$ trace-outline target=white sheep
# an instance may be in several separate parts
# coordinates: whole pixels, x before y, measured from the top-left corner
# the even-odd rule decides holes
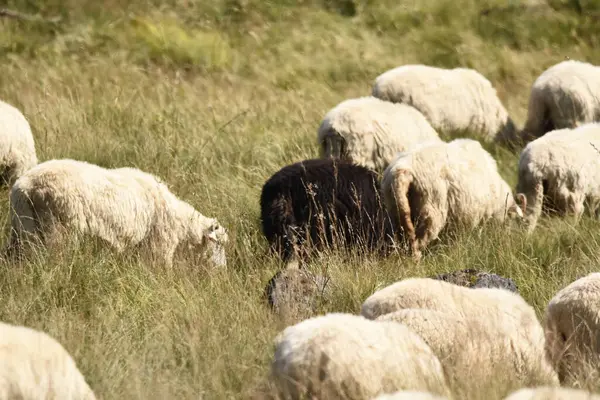
[[[548,387],[540,386],[542,387],[528,388],[523,388],[514,392],[503,400],[600,400],[600,395],[580,389],[561,387]]]
[[[468,288],[444,281],[430,278],[407,278],[387,286],[370,295],[362,304],[360,314],[366,318],[373,320],[383,315],[410,308],[421,309],[427,309],[449,313],[462,318],[467,318],[473,315],[479,315],[501,324],[514,324],[517,319],[521,325],[527,323],[531,331],[538,329],[543,334],[540,324],[533,308],[517,293],[502,288]]]
[[[423,338],[439,359],[444,369],[450,390],[458,398],[484,398],[493,392],[505,394],[511,391],[527,385],[558,385],[557,375],[545,357],[542,326],[534,321],[535,315],[532,308],[525,324],[521,324],[520,317],[515,317],[511,323],[499,323],[488,313],[463,315],[450,311],[408,308],[379,316],[376,321],[393,321],[403,324]],[[532,343],[531,330],[533,326],[536,341]],[[488,311],[496,312],[492,307]]]
[[[456,232],[459,228],[472,229],[489,220],[503,221],[507,217],[519,220],[524,214],[513,196],[512,190],[498,172],[496,161],[477,141],[469,139],[456,139],[450,142],[427,142],[416,145],[407,151],[399,153],[385,170],[382,185],[385,205],[396,226],[396,231],[402,232],[409,243],[410,250],[417,261],[421,258],[421,251],[425,248],[442,233]]]
[[[477,71],[467,68],[447,69],[425,65],[409,64],[386,71],[376,78],[372,90],[372,95],[383,100],[411,105],[419,110],[428,120],[436,131],[441,135],[452,136],[467,132],[487,142],[500,141],[513,138],[517,130],[513,121],[503,105],[490,81]]]
[[[0,165],[2,172],[0,175],[0,182],[9,186],[13,184],[15,180],[27,170],[36,165],[38,161],[33,137],[30,125],[22,113],[15,107],[0,100]]]
[[[44,161],[25,173],[15,182],[10,192],[11,238],[7,253],[20,255],[23,244],[40,239],[47,247],[60,246],[64,241],[67,233],[75,233],[74,239],[84,236],[96,237],[106,242],[119,253],[127,249],[138,248],[143,253],[171,266],[176,249],[187,248],[201,254],[208,254],[213,265],[226,266],[224,245],[228,242],[228,234],[216,219],[207,218],[193,208],[190,204],[178,199],[158,177],[134,168],[107,169],[86,162],[67,159]]]
[[[426,392],[418,391],[401,391],[393,393],[384,394],[377,397],[372,400],[446,400],[449,398],[445,397],[436,395]]]
[[[422,339],[401,324],[371,321],[357,315],[333,313],[305,320],[282,331],[275,339],[275,350],[271,376],[284,399],[312,398],[333,399],[369,399],[378,395],[403,390],[428,391],[435,394],[447,395],[448,391],[440,362]]]
[[[582,61],[570,60],[558,63],[545,70],[534,82],[531,89],[528,107],[528,116],[522,134],[523,140],[529,141],[542,136],[548,132],[559,129],[574,128],[582,124],[600,121],[600,67]]]
[[[556,293],[547,306],[544,318],[544,326],[546,333],[546,346],[548,355],[557,370],[561,382],[570,383],[582,378],[597,377],[600,369],[600,273],[595,272],[576,280]]]
[[[524,219],[529,233],[533,232],[544,208],[563,216],[571,215],[578,219],[587,207],[590,214],[598,216],[600,201],[600,123],[590,123],[571,129],[554,130],[528,143],[522,151],[519,159],[517,192],[520,199],[524,200]]]
[[[18,326],[0,322],[0,399],[20,399],[29,400],[38,399],[95,400],[95,395],[78,369],[74,360],[59,342],[43,332],[22,326]]]
[[[408,148],[415,143],[427,140],[441,140],[424,116],[416,108],[403,104],[397,104],[385,101],[370,96],[345,100],[337,105],[326,114],[318,129],[318,141],[321,147],[321,158],[332,157],[346,159],[365,166],[374,170],[383,171],[397,152]]]
[[[390,285],[374,293],[363,302],[360,314],[369,319],[375,319],[383,315],[406,309],[425,309],[443,312],[457,318],[480,318],[485,320],[486,327],[495,327],[500,330],[513,329],[524,333],[523,339],[530,344],[535,354],[544,354],[545,340],[544,331],[533,308],[517,293],[505,289],[495,288],[469,288],[430,278],[409,278]],[[545,371],[551,370],[549,363],[542,360],[539,363]],[[551,380],[556,381],[555,374]]]

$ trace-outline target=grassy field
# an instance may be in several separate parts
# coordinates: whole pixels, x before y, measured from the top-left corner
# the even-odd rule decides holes
[[[91,246],[38,257],[39,261],[22,265],[5,265],[0,271],[0,320],[41,329],[56,337],[73,356],[95,392],[103,399],[210,399],[259,397],[272,355],[272,339],[286,325],[270,313],[261,298],[264,285],[277,270],[279,261],[268,255],[259,220],[259,196],[263,182],[285,164],[317,156],[316,129],[326,111],[346,98],[368,95],[374,78],[389,68],[408,63],[421,63],[445,67],[474,67],[494,83],[501,98],[520,127],[524,122],[530,85],[545,68],[568,58],[600,64],[600,3],[594,0],[505,1],[499,0],[424,0],[416,2],[385,0],[95,0],[1,0],[0,6],[45,17],[45,22],[0,18],[0,98],[21,108],[33,127],[39,159],[74,158],[108,167],[133,166],[161,176],[177,194],[206,215],[217,217],[231,232],[227,271],[210,271],[181,262],[169,271]],[[310,265],[316,271],[326,270],[338,285],[325,311],[358,312],[363,300],[375,290],[400,279],[472,267],[514,278],[522,295],[541,313],[556,290],[597,267],[600,251],[600,228],[587,218],[575,227],[568,221],[544,219],[531,239],[520,232],[488,228],[433,247],[418,266],[397,254],[386,259],[332,254]],[[510,185],[515,185],[517,155],[500,148],[490,148]],[[6,218],[7,191],[1,213]]]

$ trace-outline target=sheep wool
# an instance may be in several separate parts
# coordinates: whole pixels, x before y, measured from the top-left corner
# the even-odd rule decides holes
[[[514,292],[498,288],[470,288],[457,285],[446,281],[429,278],[407,278],[387,286],[370,295],[363,303],[361,307],[361,315],[369,319],[375,319],[379,316],[407,308],[428,309],[446,312],[462,317],[468,317],[472,315],[486,315],[490,319],[502,324],[514,324],[516,318],[521,325],[526,322],[534,329],[539,323],[534,310],[520,295]]]
[[[524,220],[529,234],[534,231],[543,210],[553,212],[563,216],[572,215],[578,220],[587,207],[591,215],[597,214],[600,203],[600,123],[590,123],[571,129],[561,129],[550,132],[539,138],[528,143],[522,151],[519,158],[517,191],[524,204]]]
[[[0,385],[0,399],[21,399],[26,400],[49,399],[80,400],[95,400],[95,395],[78,369],[75,362],[69,354],[60,343],[46,333],[29,328],[0,322]]]
[[[442,363],[450,390],[458,398],[484,398],[491,393],[502,393],[503,395],[527,385],[557,385],[558,381],[556,374],[545,357],[543,345],[543,332],[540,323],[535,326],[538,342],[532,342],[526,325],[521,326],[517,317],[513,324],[497,324],[485,314],[463,316],[449,312],[426,309],[403,309],[395,312],[378,316],[377,321],[393,321],[403,324],[423,338]]]
[[[559,291],[550,301],[546,309],[544,319],[544,326],[546,333],[546,346],[548,354],[558,372],[561,382],[568,384],[582,378],[587,379],[594,376],[599,377],[600,368],[600,273],[594,272],[573,282]]]
[[[524,140],[529,141],[542,136],[550,131],[567,128],[574,128],[583,124],[600,121],[600,67],[589,63],[575,60],[567,60],[554,65],[543,72],[533,83],[530,94],[528,108],[528,116],[522,134]]]
[[[400,391],[398,392],[381,395],[372,400],[448,400],[448,398],[446,397],[435,395],[427,392],[413,391]]]
[[[0,183],[10,186],[14,183],[14,181],[26,171],[38,163],[33,136],[30,125],[24,115],[15,107],[0,100],[0,164],[4,172],[0,179]]]
[[[514,392],[504,399],[506,400],[600,400],[600,395],[583,390],[563,387],[543,387],[527,388],[523,388]]]
[[[68,233],[75,233],[76,240],[81,236],[96,237],[107,243],[118,252],[137,247],[142,253],[171,266],[176,249],[189,249],[200,255],[208,255],[213,265],[226,266],[224,245],[229,241],[227,231],[214,219],[205,217],[187,203],[178,199],[158,177],[134,168],[107,169],[81,161],[64,159],[46,161],[30,169],[16,181],[10,192],[11,224],[11,239],[8,253],[22,254],[23,245],[40,240],[49,247],[62,245]]]
[[[318,141],[321,146],[321,158],[333,157],[346,159],[374,170],[383,171],[398,151],[402,151],[419,142],[427,140],[441,140],[426,118],[414,107],[404,104],[395,104],[370,96],[345,100],[337,105],[326,114],[318,129]]]
[[[363,166],[344,160],[329,158],[325,159],[309,159],[285,166],[270,177],[263,186],[260,199],[262,231],[268,242],[273,253],[277,254],[288,267],[294,267],[305,262],[318,252],[330,248],[349,249],[353,248],[375,253],[385,254],[389,252],[393,245],[394,234],[391,220],[382,201],[380,181],[375,172]]]
[[[405,327],[398,323],[370,321],[360,316],[334,313],[308,319],[287,328],[276,337],[275,342],[276,347],[272,369],[272,377],[283,399],[313,398],[326,399],[370,399],[384,393],[392,393],[399,390],[427,391],[438,395],[448,395],[448,391],[440,362],[422,339]]]
[[[469,139],[456,139],[450,142],[435,143],[429,142],[419,144],[407,151],[399,153],[383,173],[382,188],[385,205],[394,223],[396,232],[402,232],[408,241],[413,257],[418,261],[421,257],[421,251],[427,247],[430,242],[438,238],[441,233],[450,233],[460,228],[471,229],[489,220],[504,221],[506,217],[519,220],[524,213],[516,201],[510,187],[498,172],[496,161],[477,141]]]
[[[467,68],[447,69],[417,64],[408,64],[386,71],[375,79],[372,90],[372,95],[383,100],[411,105],[419,110],[428,120],[436,131],[441,135],[454,135],[469,132],[476,137],[488,142],[499,141],[514,137],[516,130],[515,124],[504,107],[490,81],[477,71]]]

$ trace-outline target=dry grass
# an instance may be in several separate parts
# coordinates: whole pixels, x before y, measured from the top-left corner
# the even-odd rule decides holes
[[[230,230],[229,269],[208,273],[195,265],[180,264],[170,272],[87,245],[22,266],[5,265],[0,272],[0,319],[45,330],[59,340],[75,358],[96,393],[103,398],[151,399],[178,398],[248,398],[262,385],[272,354],[271,340],[283,326],[266,308],[262,299],[263,287],[279,266],[277,260],[268,256],[266,243],[260,231],[258,201],[262,184],[269,176],[288,163],[317,156],[316,129],[326,111],[344,99],[369,94],[373,79],[385,70],[406,63],[424,63],[446,67],[465,66],[476,68],[493,82],[512,116],[523,126],[529,88],[536,76],[549,66],[568,57],[600,64],[598,6],[592,1],[549,0],[550,5],[527,8],[505,7],[501,0],[429,0],[411,3],[386,0],[269,0],[206,0],[126,1],[52,0],[41,2],[7,0],[7,7],[30,13],[63,18],[57,23],[0,19],[0,98],[20,108],[32,124],[40,159],[69,158],[85,160],[107,167],[134,166],[161,176],[175,193],[209,216],[215,216]],[[515,279],[523,296],[541,312],[555,291],[597,267],[600,250],[600,229],[587,218],[574,228],[566,221],[544,219],[535,236],[527,240],[522,232],[487,228],[431,248],[419,266],[397,255],[381,260],[362,256],[328,255],[310,267],[330,273],[338,288],[324,311],[358,312],[362,301],[375,290],[404,277],[430,275],[462,268],[485,269]],[[516,155],[501,148],[490,148],[510,185],[516,184]]]

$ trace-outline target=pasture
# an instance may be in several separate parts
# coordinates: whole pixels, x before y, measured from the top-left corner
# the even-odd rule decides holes
[[[33,262],[1,265],[0,271],[0,320],[46,331],[65,346],[97,395],[105,399],[187,399],[264,398],[269,390],[264,383],[273,353],[272,338],[290,322],[280,320],[269,311],[262,297],[265,285],[281,264],[270,254],[260,229],[259,196],[264,181],[286,164],[318,156],[317,128],[326,111],[345,99],[369,95],[374,77],[401,64],[420,63],[449,68],[463,66],[476,69],[491,81],[519,128],[525,122],[530,85],[544,69],[568,58],[600,64],[600,6],[594,1],[423,0],[415,3],[386,0],[125,0],[49,0],[45,1],[5,0],[2,6],[44,19],[0,17],[0,99],[19,107],[31,124],[40,161],[56,158],[74,158],[107,167],[136,167],[160,176],[175,194],[209,217],[215,217],[229,230],[228,265],[225,270],[208,270],[181,260],[171,270],[144,263],[129,255],[117,256],[91,242],[80,248],[65,247],[59,254],[40,253]],[[586,216],[577,226],[567,219],[542,218],[532,238],[517,229],[505,230],[490,226],[429,247],[419,265],[399,254],[380,259],[366,255],[331,252],[309,266],[312,271],[328,274],[336,285],[332,298],[320,311],[358,313],[362,302],[376,290],[405,277],[424,276],[472,267],[513,278],[522,296],[541,314],[556,291],[591,271],[597,270],[600,256],[600,225]],[[498,161],[501,175],[515,188],[518,154],[497,146],[485,145]],[[8,223],[8,191],[3,188],[0,215]]]

